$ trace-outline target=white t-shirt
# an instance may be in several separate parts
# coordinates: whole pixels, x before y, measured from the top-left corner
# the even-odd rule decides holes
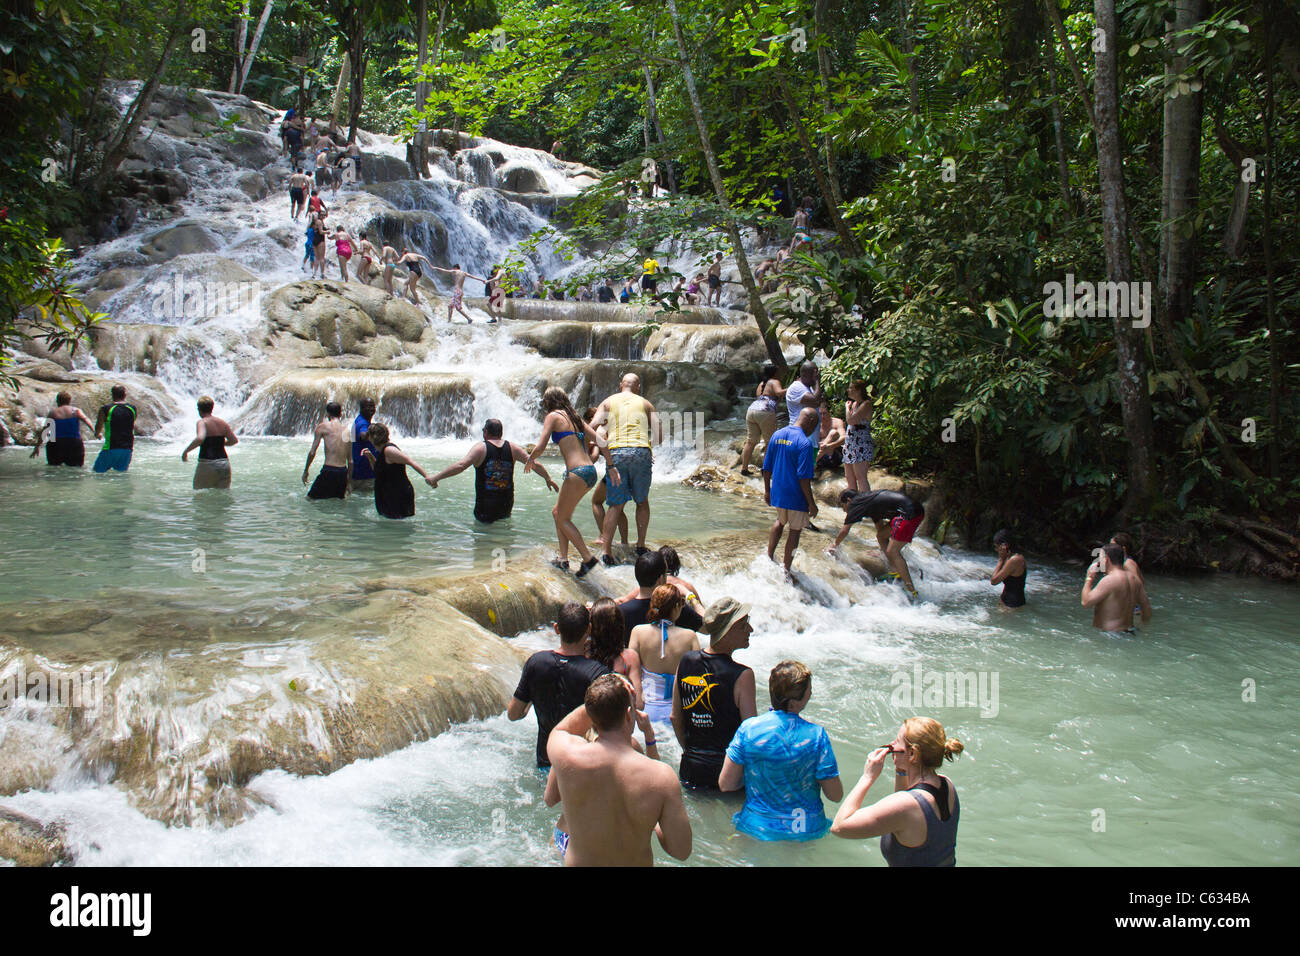
[[[811,407],[816,409],[816,405],[806,406],[800,402],[804,397],[812,392],[811,388],[806,385],[801,380],[797,379],[786,391],[786,400],[791,425],[796,424],[800,413],[804,407]]]

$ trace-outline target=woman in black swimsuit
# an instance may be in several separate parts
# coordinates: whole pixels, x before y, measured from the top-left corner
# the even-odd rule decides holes
[[[993,541],[999,560],[990,580],[991,585],[1003,584],[1003,589],[1000,599],[1002,605],[1007,608],[1017,608],[1026,604],[1025,587],[1027,575],[1027,565],[1024,557],[1016,551],[1013,535],[1005,528],[995,534]]]
[[[370,461],[375,473],[374,495],[377,513],[386,518],[400,519],[415,515],[414,490],[406,474],[406,465],[414,468],[432,488],[433,480],[425,470],[389,440],[389,431],[383,423],[371,423],[366,437],[376,450],[373,454],[368,448],[361,452]]]
[[[423,255],[405,248],[396,263],[407,267],[408,273],[406,284],[406,289],[412,302],[418,306],[420,302],[418,297],[417,284],[422,275],[420,260],[427,262],[432,266],[431,262]]]

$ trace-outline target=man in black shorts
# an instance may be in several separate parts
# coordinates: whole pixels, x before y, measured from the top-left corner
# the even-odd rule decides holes
[[[326,405],[327,418],[315,427],[313,443],[307,457],[302,477],[303,485],[308,482],[309,470],[319,447],[324,443],[325,461],[321,471],[308,492],[308,499],[346,498],[348,490],[348,459],[349,451],[346,431],[341,420],[342,409],[339,403],[331,402]]]
[[[536,759],[539,768],[550,768],[547,752],[547,742],[552,729],[572,711],[583,704],[588,687],[598,677],[611,672],[606,666],[586,656],[585,647],[590,620],[587,608],[578,602],[567,602],[561,608],[555,626],[560,638],[560,648],[555,651],[540,651],[532,655],[525,664],[519,683],[508,706],[507,715],[512,722],[523,719],[535,704],[538,724]]]
[[[833,554],[849,533],[851,525],[868,517],[874,522],[879,545],[893,571],[893,576],[901,579],[911,597],[916,597],[917,593],[912,581],[907,563],[901,553],[904,544],[911,542],[925,515],[924,505],[899,492],[883,490],[863,492],[845,490],[840,497],[840,504],[846,511],[845,521],[828,552]]]
[[[687,652],[679,663],[674,684],[671,720],[675,734],[683,749],[679,772],[681,783],[693,789],[716,791],[727,748],[743,720],[757,716],[754,671],[732,659],[733,652],[748,647],[753,629],[749,622],[750,607],[726,596],[707,609],[702,627],[710,634],[710,645],[705,649]]]
[[[708,271],[708,291],[706,299],[706,305],[715,305],[720,308],[722,287],[721,270],[723,257],[721,252],[716,252],[714,260]]]

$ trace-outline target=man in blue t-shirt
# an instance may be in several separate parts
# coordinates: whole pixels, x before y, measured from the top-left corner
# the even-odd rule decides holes
[[[843,799],[843,788],[833,750],[825,729],[798,716],[811,698],[811,671],[798,661],[784,661],[774,667],[768,680],[772,711],[743,721],[728,747],[719,778],[719,788],[725,792],[745,788],[745,805],[732,819],[738,831],[764,841],[789,840],[804,842],[822,837],[830,827],[820,798],[823,794],[834,803]]]
[[[349,488],[351,492],[372,492],[375,476],[372,466],[362,452],[368,449],[373,455],[374,447],[369,441],[367,435],[371,422],[378,410],[374,398],[362,398],[359,408],[360,412],[347,431],[349,470]]]
[[[764,502],[776,509],[776,519],[769,534],[768,557],[774,561],[776,548],[787,525],[790,531],[784,554],[784,568],[789,574],[801,532],[819,512],[810,486],[815,473],[817,444],[808,437],[818,430],[819,418],[816,408],[805,408],[798,416],[796,423],[777,431],[768,442],[763,462]]]

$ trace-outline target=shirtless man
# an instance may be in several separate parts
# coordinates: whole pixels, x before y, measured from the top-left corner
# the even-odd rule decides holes
[[[656,836],[664,850],[676,859],[686,860],[692,851],[692,834],[677,776],[669,765],[645,756],[637,751],[632,738],[633,727],[639,726],[650,744],[654,732],[645,713],[632,710],[632,686],[622,675],[608,674],[593,681],[587,690],[584,706],[575,709],[551,731],[547,751],[552,765],[544,798],[549,807],[562,801],[569,835],[565,857],[565,866],[653,866],[651,835]],[[595,741],[589,742],[584,737],[591,728],[596,731]]]
[[[423,273],[420,264],[421,259],[433,269],[432,263],[423,255],[404,247],[402,254],[397,260],[397,264],[405,265],[408,271],[408,276],[406,282],[406,291],[410,299],[417,306],[421,304],[418,297],[417,284]]]
[[[1142,582],[1124,567],[1124,549],[1117,544],[1109,543],[1103,549],[1096,562],[1089,568],[1082,591],[1081,602],[1083,607],[1094,609],[1093,626],[1103,631],[1131,633],[1137,632],[1133,621],[1135,609],[1140,609],[1143,623],[1150,621],[1152,611]],[[1099,575],[1104,575],[1098,583],[1094,584]]]
[[[357,268],[358,278],[365,284],[369,285],[372,275],[373,263],[380,258],[380,254],[369,240],[366,231],[361,231],[358,236],[358,253],[360,257],[360,262]]]
[[[312,180],[302,172],[300,168],[295,167],[294,172],[290,177],[288,183],[291,206],[291,218],[296,221],[306,207],[306,198],[311,187]]]
[[[383,266],[383,279],[386,290],[389,295],[395,295],[394,286],[394,270],[399,258],[397,251],[390,245],[386,244],[382,246],[381,259]]]
[[[706,306],[715,304],[714,300],[716,295],[716,306],[720,308],[722,291],[721,270],[723,257],[721,252],[716,252],[713,263],[709,266],[707,279],[708,291],[706,298]]]
[[[1132,556],[1135,549],[1131,536],[1123,532],[1118,532],[1110,539],[1110,543],[1119,545],[1124,551],[1124,569],[1137,577],[1138,581],[1144,585],[1144,579],[1139,564]]]
[[[348,490],[348,448],[347,435],[341,419],[342,410],[340,403],[330,402],[326,407],[327,418],[315,427],[313,443],[307,457],[302,478],[303,484],[307,484],[311,465],[322,442],[325,447],[325,458],[323,467],[308,492],[308,499],[345,498]]]
[[[452,276],[452,296],[448,306],[448,322],[451,323],[453,311],[459,311],[467,320],[467,324],[472,324],[472,319],[465,310],[463,306],[463,285],[466,278],[473,278],[478,281],[485,283],[489,280],[462,270],[460,263],[455,263],[452,269],[445,269],[441,267],[431,267],[436,271],[446,273]]]
[[[322,148],[317,153],[315,157],[315,180],[317,189],[322,190],[329,186],[332,178],[330,167],[329,154],[327,150]]]

